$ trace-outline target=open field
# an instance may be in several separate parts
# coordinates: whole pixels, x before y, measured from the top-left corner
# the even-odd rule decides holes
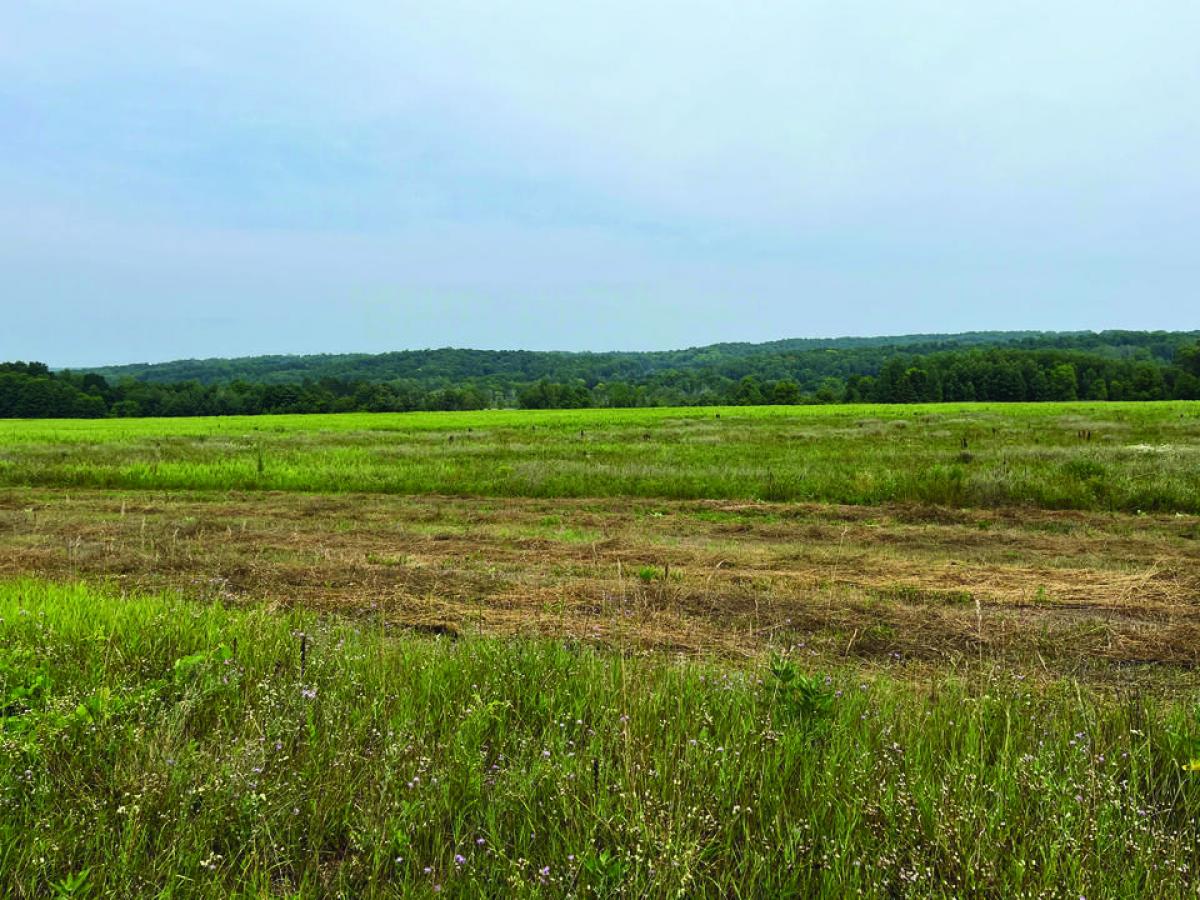
[[[1193,896],[1200,885],[1200,772],[1185,770],[1200,753],[1200,403],[519,412],[0,423],[0,895],[44,896],[86,868],[85,890],[153,896],[421,896],[648,896]]]
[[[746,659],[802,641],[813,655],[882,664],[956,665],[986,657],[1050,673],[1124,680],[1200,663],[1200,521],[1175,514],[1133,516],[1032,510],[954,510],[912,506],[868,507],[715,501],[487,499],[345,495],[158,493],[11,489],[0,492],[0,576],[105,579],[128,589],[178,591],[227,602],[259,601],[357,615],[398,628],[512,635],[560,636]]]
[[[161,597],[133,597],[20,582],[0,588],[0,675],[10,708],[0,747],[0,875],[7,896],[79,895],[216,896],[741,896],[745,897],[870,896],[1193,896],[1200,782],[1182,769],[1200,734],[1191,706],[1132,693],[1107,698],[1066,683],[1033,685],[1011,676],[915,683],[842,671],[808,677],[787,657],[745,673],[655,657],[627,659],[570,642],[403,638],[302,612],[234,611]]]
[[[1200,402],[792,407],[385,414],[190,419],[13,421],[0,423],[0,485],[189,490],[263,490],[548,497],[640,496],[685,499],[753,499],[864,504],[901,502],[964,506],[1026,505],[1053,508],[1200,513]]]

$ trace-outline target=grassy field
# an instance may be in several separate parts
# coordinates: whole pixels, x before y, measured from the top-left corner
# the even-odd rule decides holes
[[[1200,403],[515,412],[0,423],[0,896],[715,896],[1194,896],[1200,887],[1200,680]]]
[[[0,484],[173,490],[262,490],[549,497],[621,496],[748,499],[866,504],[902,502],[965,506],[1033,505],[1048,508],[1200,512],[1200,403],[888,406],[849,406],[384,414],[155,420],[20,421],[0,423]]]
[[[916,505],[875,506],[641,499],[461,498],[206,492],[180,493],[0,488],[0,576],[98,581],[126,591],[178,591],[203,600],[297,606],[416,629],[510,636],[563,637],[606,644],[619,639],[643,649],[718,655],[736,663],[800,641],[822,661],[853,659],[864,665],[922,665],[943,671],[982,658],[1039,672],[1097,680],[1191,679],[1189,668],[1200,663],[1200,520],[1176,514],[1133,515],[1028,509],[957,510]]]
[[[1192,706],[1130,694],[1106,699],[1061,682],[1033,688],[1017,677],[982,674],[924,685],[844,671],[806,673],[791,653],[744,671],[601,652],[570,642],[395,638],[380,630],[254,608],[232,611],[161,596],[121,596],[89,589],[17,582],[0,588],[0,677],[6,705],[0,757],[0,865],[6,896],[43,896],[53,892],[128,895],[551,896],[896,896],[1180,896],[1194,893],[1200,783],[1186,770],[1200,733]]]

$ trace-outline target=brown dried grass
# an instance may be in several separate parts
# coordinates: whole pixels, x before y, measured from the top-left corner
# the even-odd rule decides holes
[[[646,648],[742,657],[801,643],[813,654],[880,662],[902,659],[938,667],[979,659],[1084,675],[1149,667],[1190,668],[1200,661],[1200,550],[1195,519],[1034,510],[964,511],[927,508],[602,500],[472,500],[438,497],[263,495],[200,495],[12,490],[0,496],[0,575],[114,580],[138,588],[174,588],[197,596],[296,604],[374,618],[385,625],[509,635],[534,633]],[[637,573],[643,566],[658,573],[646,582]]]

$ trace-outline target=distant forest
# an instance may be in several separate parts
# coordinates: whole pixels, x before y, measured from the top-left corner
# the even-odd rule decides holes
[[[387,353],[193,360],[69,371],[34,362],[0,363],[0,418],[172,416],[377,411],[784,404],[870,402],[1117,400],[1200,399],[1200,332],[984,332],[950,335],[788,340],[758,344],[719,344],[679,351],[585,353],[444,349]]]

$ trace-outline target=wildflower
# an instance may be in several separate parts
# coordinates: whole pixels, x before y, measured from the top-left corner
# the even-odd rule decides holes
[[[479,846],[484,846],[486,842],[484,837],[478,837],[476,840],[476,844]]]
[[[313,700],[317,697],[317,692],[316,688],[302,688],[301,693],[302,697],[309,700]]]
[[[460,854],[455,854],[454,861],[456,866],[461,866],[466,863],[466,858]]]

